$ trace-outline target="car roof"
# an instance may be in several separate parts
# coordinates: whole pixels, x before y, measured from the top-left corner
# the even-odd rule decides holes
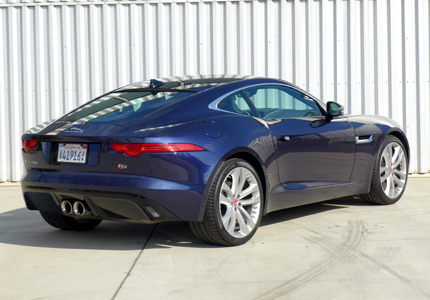
[[[255,78],[254,76],[244,75],[233,75],[224,74],[220,75],[191,75],[179,76],[164,78],[160,78],[142,81],[133,83],[122,87],[115,91],[138,89],[153,88],[153,87],[167,89],[188,89],[201,87],[208,86],[215,86],[219,85],[247,79]]]

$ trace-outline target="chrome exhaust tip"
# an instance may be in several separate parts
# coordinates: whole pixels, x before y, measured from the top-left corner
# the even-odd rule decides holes
[[[73,206],[73,210],[74,212],[77,216],[90,215],[91,213],[82,202],[78,201],[76,201]]]
[[[62,212],[66,215],[68,215],[72,214],[73,210],[72,204],[69,201],[65,200],[61,202],[61,208]]]

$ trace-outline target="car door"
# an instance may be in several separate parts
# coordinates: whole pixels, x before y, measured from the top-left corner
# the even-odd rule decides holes
[[[300,91],[291,87],[280,85],[269,85],[252,87],[245,90],[260,115],[268,123],[276,151],[280,182],[285,188],[293,190],[349,182],[355,157],[355,138],[353,128],[345,117],[336,117],[331,120],[326,118],[320,105],[312,98]]]

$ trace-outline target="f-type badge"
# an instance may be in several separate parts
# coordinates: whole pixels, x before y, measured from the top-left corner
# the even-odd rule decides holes
[[[85,131],[84,130],[80,128],[73,127],[69,129],[64,132],[69,133],[81,134]]]

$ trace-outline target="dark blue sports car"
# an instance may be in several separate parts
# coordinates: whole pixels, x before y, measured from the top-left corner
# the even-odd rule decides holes
[[[399,200],[406,187],[409,159],[409,148],[407,138],[397,123],[386,117],[374,116],[345,116],[341,105],[334,102],[323,103],[308,93],[287,82],[274,79],[224,75],[226,76],[185,76],[139,82],[120,88],[96,98],[55,121],[32,128],[22,135],[23,158],[26,171],[21,183],[26,204],[29,210],[38,210],[47,223],[58,228],[72,230],[85,230],[95,228],[103,219],[148,223],[164,221],[188,221],[194,234],[208,243],[227,245],[239,245],[247,242],[256,232],[262,216],[273,211],[349,195],[360,195],[367,201],[377,204],[392,204]]]

